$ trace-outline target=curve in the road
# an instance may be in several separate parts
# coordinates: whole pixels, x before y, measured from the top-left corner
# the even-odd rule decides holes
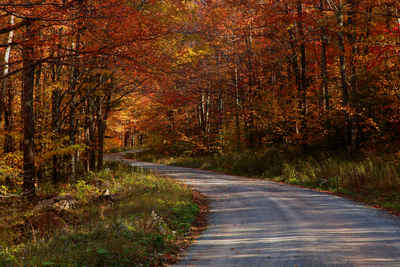
[[[382,211],[367,207],[339,197],[306,189],[265,181],[238,177],[200,170],[139,162],[129,162],[134,166],[146,168],[158,173],[172,177],[192,186],[207,196],[210,200],[209,227],[190,248],[178,266],[244,266],[248,267],[265,266],[311,267],[318,266],[400,266],[400,220]]]

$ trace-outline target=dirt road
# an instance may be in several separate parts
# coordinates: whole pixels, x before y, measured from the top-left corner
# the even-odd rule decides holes
[[[231,176],[205,171],[147,163],[137,162],[130,164],[152,170],[174,178],[195,188],[210,198],[210,212],[208,228],[188,250],[185,257],[177,266],[245,266],[249,267],[262,266],[286,266],[295,267],[332,266],[400,266],[400,220],[384,212],[363,206],[342,198],[309,190],[272,182]]]

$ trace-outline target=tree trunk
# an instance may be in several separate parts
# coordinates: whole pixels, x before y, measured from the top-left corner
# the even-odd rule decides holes
[[[90,139],[88,118],[86,124],[85,122],[84,133],[84,138],[86,147],[84,161],[84,169],[86,173],[90,171],[90,159],[89,161],[90,154],[89,149],[90,151]]]
[[[30,20],[26,26],[25,39],[26,43],[22,46],[23,72],[23,80],[22,103],[21,112],[22,110],[23,130],[23,177],[24,175],[23,185],[24,191],[26,195],[31,196],[35,195],[35,176],[34,153],[34,116],[33,101],[34,79],[34,62],[33,60],[34,48],[31,42],[35,33],[32,30],[32,26]]]
[[[103,168],[104,143],[105,133],[107,125],[108,114],[109,114],[111,107],[111,93],[113,88],[111,88],[111,90],[107,92],[107,95],[104,102],[105,107],[104,109],[100,109],[98,120],[98,152],[97,169],[100,170]],[[133,138],[133,133],[131,133],[131,134]],[[102,112],[103,110],[103,114],[101,114]]]
[[[97,130],[98,134],[97,139],[98,137],[97,156],[97,170],[102,170],[103,168],[104,143],[105,134],[107,117],[108,117],[109,108],[111,97],[111,90],[106,92],[106,96],[103,98],[99,98],[98,105],[99,105],[97,113]]]
[[[75,115],[77,107],[76,98],[76,92],[75,92],[78,81],[79,74],[80,74],[78,57],[79,53],[80,45],[80,32],[78,31],[75,41],[72,44],[72,49],[76,51],[75,57],[73,62],[72,73],[70,82],[69,87],[71,97],[70,118],[69,132],[70,140],[70,145],[75,145],[76,141],[76,137],[78,124],[76,120]],[[76,176],[77,158],[78,156],[76,151],[73,151],[71,157],[71,180],[75,180]]]
[[[131,133],[130,128],[126,128],[128,129],[125,129],[124,138],[123,137],[124,143],[124,147],[125,149],[129,147],[130,147],[130,141],[129,141],[131,138]]]
[[[320,27],[321,50],[321,76],[322,84],[321,82],[322,100],[323,109],[325,112],[329,111],[329,97],[328,84],[327,63],[327,55],[328,39],[326,33],[326,28],[324,25]],[[323,17],[324,4],[323,0],[320,0],[320,8],[321,16]]]
[[[34,85],[35,87],[34,114],[36,130],[35,139],[36,143],[35,148],[35,153],[40,154],[44,151],[43,142],[43,132],[47,130],[46,126],[43,122],[45,117],[44,112],[44,102],[42,101],[44,92],[41,84],[42,68],[42,64],[40,63],[35,66],[35,81]],[[36,175],[38,180],[42,179],[44,168],[43,170],[43,165],[38,165],[36,171]]]
[[[302,133],[303,145],[305,141],[306,127],[307,105],[307,95],[306,64],[306,56],[305,39],[303,23],[302,18],[303,20],[303,12],[302,1],[298,0],[297,3],[297,14],[299,19],[297,23],[300,42],[300,67],[301,65],[300,74],[300,80],[298,88],[298,107],[300,115],[300,133]]]
[[[9,72],[9,61],[11,50],[11,44],[13,40],[14,32],[15,31],[10,31],[9,34],[7,42],[8,45],[4,56],[4,66],[3,75],[6,76]],[[0,122],[3,112],[5,112],[5,108],[6,104],[4,100],[5,99],[7,84],[7,78],[5,78],[0,89]],[[15,21],[14,15],[10,15],[10,26],[13,26],[15,23],[14,19]]]
[[[292,54],[290,59],[293,70],[295,77],[295,81],[298,91],[298,92],[302,89],[299,89],[301,85],[301,78],[300,69],[298,63],[298,57],[296,49],[294,35],[291,30],[289,30],[289,34],[291,46]],[[301,132],[300,125],[301,125],[300,120],[299,118],[296,118],[296,133],[298,136]],[[291,74],[291,70],[290,72],[288,71],[289,74]],[[288,77],[292,76],[293,75],[288,75]],[[295,117],[299,117],[298,115]]]
[[[14,152],[14,139],[11,133],[13,126],[13,108],[14,92],[12,87],[12,83],[6,77],[3,81],[2,86],[0,93],[0,122],[1,120],[2,112],[4,112],[4,128],[5,132],[4,149],[4,153]],[[9,72],[9,62],[11,51],[11,44],[13,40],[14,31],[10,31],[8,38],[8,46],[5,53],[4,60],[4,69],[3,73],[5,77]],[[10,18],[10,23],[11,27],[15,23],[13,14]]]
[[[349,94],[347,82],[346,67],[345,50],[344,27],[344,17],[343,10],[344,6],[342,2],[341,2],[338,8],[336,16],[340,29],[338,33],[339,58],[340,80],[342,92],[342,103],[344,110],[344,118],[345,122],[344,129],[344,143],[347,150],[351,145],[351,138],[349,138],[350,134],[349,129],[350,123],[348,107],[349,107]]]
[[[235,101],[234,99],[235,105],[235,124],[236,142],[236,150],[239,152],[241,149],[241,137],[240,118],[240,104],[241,106],[239,87],[239,82],[238,63],[236,58],[235,71],[235,75],[234,73],[235,78],[234,82],[235,86]]]
[[[60,112],[61,97],[61,93],[59,89],[55,88],[52,93],[52,126],[53,136],[52,138],[54,143],[58,141],[57,140],[60,136],[60,121],[61,117]],[[57,155],[53,155],[52,158],[52,179],[54,183],[58,182],[60,177],[59,172],[59,156]],[[55,82],[55,76],[53,76],[53,82]]]
[[[357,64],[356,59],[358,55],[359,51],[358,47],[356,43],[356,14],[358,5],[357,0],[348,0],[350,7],[350,11],[348,15],[348,19],[347,23],[351,32],[348,33],[348,37],[349,43],[352,48],[351,53],[350,66],[350,82],[351,88],[350,92],[357,92],[358,84],[356,64]],[[353,153],[356,149],[356,144],[357,136],[354,125],[355,115],[349,115],[348,128],[348,138],[350,142],[349,147],[350,153]],[[349,107],[358,105],[355,102],[353,106],[352,100],[350,103],[349,101]]]
[[[95,171],[96,169],[96,141],[95,124],[93,116],[95,116],[93,114],[89,114],[90,117],[89,122],[88,129],[89,137],[88,135],[89,141],[89,170],[91,171]]]
[[[97,166],[97,170],[102,170],[103,168],[103,164],[104,146],[104,139],[106,124],[106,123],[102,118],[98,120],[98,143]]]
[[[256,118],[254,112],[254,102],[258,91],[254,88],[257,83],[256,81],[256,77],[253,64],[253,52],[252,45],[253,41],[252,34],[252,28],[250,23],[248,31],[249,31],[245,38],[246,48],[247,63],[248,73],[248,88],[249,86],[247,104],[248,113],[248,117],[246,121],[246,127],[245,127],[247,143],[250,149],[254,149],[258,145],[257,141],[256,130]]]
[[[4,152],[7,153],[13,152],[15,151],[14,142],[14,138],[12,134],[12,131],[14,126],[13,107],[14,95],[14,91],[12,87],[10,80],[7,84],[7,100],[5,104],[4,119],[5,138],[4,145]]]

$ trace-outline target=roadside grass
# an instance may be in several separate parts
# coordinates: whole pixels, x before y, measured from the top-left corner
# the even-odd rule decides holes
[[[249,151],[238,153],[225,153],[194,157],[188,156],[171,157],[154,155],[149,151],[130,156],[133,158],[166,164],[211,170],[237,175],[270,179],[274,181],[297,185],[335,193],[359,201],[378,207],[386,209],[393,213],[400,214],[400,160],[399,154],[388,154],[383,156],[369,155],[359,155],[355,157],[350,157],[344,153],[336,152],[314,152],[305,154],[295,150],[272,148],[263,151]]]
[[[34,203],[30,203],[25,200],[10,199],[0,200],[0,266],[163,266],[171,256],[177,254],[190,229],[199,211],[198,207],[193,201],[191,189],[170,179],[157,177],[122,163],[112,162],[107,164],[106,169],[83,178],[74,184],[59,186],[56,191],[50,186],[41,186],[39,190],[39,199]],[[35,209],[39,200],[43,201],[54,195],[64,195],[76,200],[73,208],[66,210],[59,210],[52,207],[37,211]],[[108,198],[101,196],[105,190],[109,190]]]

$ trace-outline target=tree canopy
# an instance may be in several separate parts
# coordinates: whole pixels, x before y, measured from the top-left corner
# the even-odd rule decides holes
[[[240,1],[222,0],[197,1],[159,0],[48,0],[42,1],[20,0],[0,0],[0,49],[1,69],[0,100],[0,166],[5,174],[1,179],[11,179],[23,184],[26,194],[34,194],[36,182],[49,178],[56,182],[74,178],[83,173],[103,167],[103,150],[115,146],[128,146],[144,143],[157,147],[162,151],[183,152],[187,150],[200,153],[262,148],[275,143],[306,149],[315,146],[331,149],[341,148],[351,153],[365,149],[375,149],[384,146],[397,147],[400,128],[399,96],[400,25],[399,2],[395,0],[372,1],[368,0],[244,0]]]

